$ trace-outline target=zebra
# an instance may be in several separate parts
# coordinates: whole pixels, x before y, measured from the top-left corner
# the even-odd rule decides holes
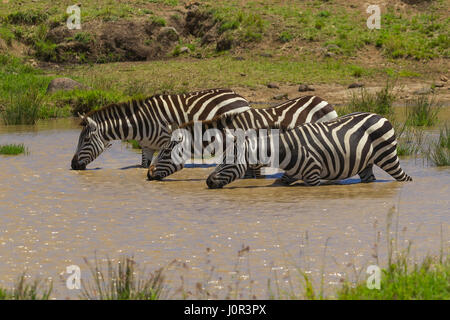
[[[88,164],[97,158],[104,150],[110,146],[112,140],[137,140],[142,147],[142,166],[148,168],[155,151],[159,150],[170,139],[169,130],[169,124],[182,124],[190,121],[207,120],[244,111],[250,109],[248,101],[230,89],[210,89],[183,94],[163,95],[157,95],[144,99],[109,105],[96,111],[92,111],[86,115],[80,115],[82,128],[79,138],[77,149],[71,163],[72,170],[84,170]]]
[[[289,100],[272,107],[257,109],[253,108],[243,112],[215,120],[208,121],[204,121],[202,130],[217,129],[222,132],[226,129],[243,129],[243,130],[281,126],[288,129],[291,129],[306,122],[318,122],[327,121],[336,118],[337,114],[333,107],[329,103],[317,96],[304,96]],[[183,163],[172,161],[172,151],[179,142],[175,141],[171,141],[166,144],[152,162],[149,168],[147,176],[149,180],[160,180],[180,170],[184,167]],[[258,171],[262,165],[253,165],[249,169],[250,174],[257,175]],[[192,121],[179,127],[193,131]]]
[[[398,181],[413,181],[402,169],[397,154],[397,142],[394,130],[391,123],[385,118],[377,114],[360,112],[347,115],[330,121],[319,123],[308,123],[291,130],[280,130],[278,138],[274,133],[268,134],[268,139],[278,139],[279,168],[285,170],[289,179],[286,184],[290,184],[294,181],[301,180],[307,185],[316,186],[320,184],[320,179],[329,180],[341,180],[359,174],[363,177],[370,176],[373,164],[378,166]],[[217,166],[207,179],[206,184],[210,189],[220,188],[243,176],[248,166],[248,155],[249,141],[244,142],[244,159],[240,163],[232,164],[223,163]]]

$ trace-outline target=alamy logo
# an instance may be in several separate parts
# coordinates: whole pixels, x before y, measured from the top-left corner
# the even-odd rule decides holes
[[[66,268],[66,273],[70,274],[66,281],[66,285],[67,289],[71,290],[76,289],[81,289],[81,270],[79,266],[75,265],[71,265],[67,267]]]
[[[181,164],[192,158],[192,148],[194,152],[193,159],[208,159],[213,163],[219,164],[224,162],[228,164],[242,164],[245,162],[249,164],[267,164],[274,167],[278,166],[279,159],[278,155],[279,149],[279,129],[227,129],[223,132],[214,128],[203,131],[201,122],[195,122],[193,128],[194,137],[190,131],[185,129],[177,129],[173,131],[171,140],[180,142],[172,149],[171,156],[172,161],[176,164]]]
[[[377,5],[369,5],[367,8],[366,12],[370,14],[371,14],[368,18],[366,24],[369,29],[380,29],[381,27],[381,11],[379,6]]]
[[[381,269],[376,265],[369,265],[366,271],[368,275],[369,273],[370,275],[366,282],[367,288],[371,290],[376,289],[380,290],[381,286]]]
[[[66,13],[70,15],[67,19],[67,23],[66,24],[68,29],[72,30],[75,29],[81,29],[81,11],[79,6],[77,5],[74,5],[67,7]]]

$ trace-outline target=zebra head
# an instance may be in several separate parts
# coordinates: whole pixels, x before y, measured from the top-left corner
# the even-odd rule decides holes
[[[73,157],[71,162],[71,166],[73,170],[84,170],[88,164],[94,160],[107,148],[111,145],[108,141],[105,141],[102,137],[99,132],[98,124],[91,118],[87,116],[80,115],[82,120],[81,124],[83,128],[80,134],[77,149]]]
[[[184,167],[184,163],[181,161],[173,161],[172,156],[172,152],[176,146],[181,142],[178,141],[168,141],[160,150],[156,158],[154,158],[148,170],[147,176],[149,180],[161,180],[170,175],[180,170]]]
[[[214,170],[208,177],[206,181],[208,188],[212,189],[216,189],[221,188],[237,179],[243,178],[249,166],[247,154],[248,147],[249,141],[246,139],[243,145],[238,146],[236,142],[228,148],[233,148],[234,152],[234,156],[233,163],[227,163],[226,153],[223,156],[222,163],[217,166]],[[242,148],[240,153],[238,153],[237,148]]]
[[[208,177],[206,181],[208,188],[212,189],[216,189],[221,188],[237,179],[244,177],[247,169],[247,164],[219,164],[215,169]]]

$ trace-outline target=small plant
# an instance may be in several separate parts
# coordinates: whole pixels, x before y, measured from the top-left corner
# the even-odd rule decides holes
[[[167,22],[166,21],[163,17],[155,16],[153,16],[150,18],[153,24],[159,26],[166,26]]]
[[[127,140],[126,142],[130,144],[133,150],[134,149],[141,149],[141,147],[138,141],[134,140]]]
[[[25,144],[8,144],[6,145],[0,145],[0,154],[5,155],[16,155],[24,153],[29,153],[24,145]]]
[[[79,33],[75,34],[74,39],[75,40],[81,43],[86,45],[90,43],[92,39],[90,34],[86,32],[77,32]]]
[[[53,287],[51,281],[48,286],[43,287],[41,281],[36,280],[30,284],[26,279],[23,273],[17,280],[12,290],[9,290],[0,288],[0,300],[49,300]]]
[[[93,266],[85,257],[84,259],[90,270],[94,281],[86,283],[82,280],[82,297],[91,300],[157,300],[161,298],[164,292],[163,288],[164,280],[162,268],[157,270],[153,273],[146,274],[144,271],[140,272],[136,269],[136,263],[132,258],[124,257],[115,262],[108,258],[106,271],[96,258]],[[140,274],[145,276],[145,278],[139,278]]]
[[[291,32],[286,31],[282,31],[284,32],[281,32],[279,36],[279,40],[284,43],[286,43],[292,41],[294,37]]]
[[[434,96],[429,97],[426,95],[422,95],[411,101],[407,103],[406,108],[407,122],[409,125],[420,126],[432,126],[437,123],[439,110],[440,112],[441,105]]]
[[[437,141],[431,145],[428,154],[428,158],[437,166],[450,166],[450,129],[446,124],[445,127],[440,129],[439,137]]]
[[[358,78],[362,76],[364,73],[364,68],[356,65],[351,65],[350,67],[351,75]]]

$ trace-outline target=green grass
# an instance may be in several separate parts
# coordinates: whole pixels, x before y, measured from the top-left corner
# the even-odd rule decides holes
[[[152,16],[150,19],[152,23],[158,26],[165,26],[167,25],[167,21],[162,17],[156,16]]]
[[[15,35],[7,25],[0,25],[0,38],[2,38],[6,43],[6,44],[10,46],[15,38]]]
[[[47,300],[50,298],[53,288],[52,283],[45,285],[44,286],[40,280],[35,280],[31,283],[26,279],[25,274],[22,274],[17,280],[14,285],[14,289],[6,289],[0,288],[0,300]]]
[[[418,264],[409,265],[406,257],[400,258],[386,268],[382,269],[381,287],[380,290],[367,288],[366,283],[361,283],[353,287],[348,284],[345,285],[338,291],[337,296],[339,300],[450,300],[450,259],[446,259],[442,262],[437,259],[429,256]]]
[[[446,126],[440,129],[439,136],[437,142],[432,143],[429,150],[428,154],[428,158],[432,161],[434,165],[439,166],[450,166],[450,129],[448,125],[444,125]]]
[[[36,88],[30,88],[29,90],[21,93],[11,94],[10,95],[8,100],[6,100],[6,105],[3,109],[0,114],[2,118],[5,125],[15,125],[22,124],[33,125],[38,121],[40,108],[43,103],[43,97]]]
[[[438,120],[438,116],[441,106],[441,104],[437,101],[435,96],[420,95],[413,100],[408,102],[405,111],[406,109],[407,124],[415,126],[422,126],[427,127],[432,126],[436,124]]]
[[[393,86],[388,80],[383,88],[375,92],[371,92],[364,88],[361,88],[357,90],[351,91],[350,101],[346,107],[340,108],[338,110],[339,115],[349,114],[355,112],[372,112],[380,115],[387,116],[393,116],[393,104],[395,97],[392,92]]]
[[[24,145],[25,144],[8,144],[6,145],[0,145],[0,155],[16,155],[24,153],[24,154],[29,153]]]

